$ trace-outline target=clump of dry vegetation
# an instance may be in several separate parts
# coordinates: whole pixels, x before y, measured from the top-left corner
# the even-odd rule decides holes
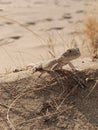
[[[92,17],[88,17],[86,20],[85,25],[85,31],[87,36],[89,40],[89,46],[91,51],[92,57],[93,60],[97,58],[98,58],[98,22],[96,18]]]

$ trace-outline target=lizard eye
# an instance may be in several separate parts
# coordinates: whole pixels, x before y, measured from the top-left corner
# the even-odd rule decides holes
[[[69,49],[68,52],[72,53],[71,52],[73,51]]]

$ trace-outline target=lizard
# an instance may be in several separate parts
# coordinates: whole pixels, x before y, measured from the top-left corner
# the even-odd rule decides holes
[[[32,68],[33,68],[34,72],[40,70],[45,70],[47,71],[50,70],[48,71],[53,70],[62,69],[63,67],[64,66],[68,64],[71,68],[71,69],[75,71],[76,69],[72,63],[71,62],[71,61],[76,59],[81,56],[79,48],[72,48],[70,49],[69,49],[56,58],[53,59],[45,62],[38,63],[36,64],[32,63],[26,66],[27,69]]]
[[[63,65],[64,66],[68,64],[73,71],[76,72],[77,70],[73,64],[72,65],[71,61],[76,59],[80,57],[81,55],[79,48],[72,48],[70,49],[69,49],[56,58],[53,59],[45,62],[38,63],[36,64],[32,63],[27,66],[27,70],[30,66],[30,68],[33,68],[33,72],[39,71],[41,70],[48,71],[52,71],[60,69],[63,69]],[[75,81],[79,82],[78,83],[82,88],[87,87],[85,83],[82,81],[80,77],[79,77],[75,74],[74,73],[74,77],[73,77]]]
[[[56,58],[53,59],[45,62],[41,62],[36,64],[32,63],[26,66],[26,69],[33,68],[33,72],[44,70],[42,71],[52,71],[60,69],[63,69],[63,65],[64,66],[68,64],[75,73],[77,70],[73,64],[72,65],[71,61],[76,59],[80,57],[81,55],[79,48],[72,48],[70,49],[69,49]],[[85,83],[80,79],[82,78],[80,78],[76,75],[74,75],[74,81],[75,79],[82,88],[86,87]]]

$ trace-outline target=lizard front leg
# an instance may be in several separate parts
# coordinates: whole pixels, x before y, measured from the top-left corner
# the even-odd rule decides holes
[[[51,69],[51,70],[55,70],[58,69],[58,63],[54,64]]]
[[[77,71],[76,67],[70,62],[68,62],[68,64],[73,71]]]

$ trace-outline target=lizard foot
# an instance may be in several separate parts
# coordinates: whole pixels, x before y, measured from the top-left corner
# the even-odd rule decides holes
[[[26,66],[26,70],[32,69],[35,73],[37,67],[36,64],[32,63]]]
[[[42,68],[40,64],[36,64],[32,63],[26,66],[27,71],[28,69],[32,69],[33,71],[34,72],[41,69]]]

